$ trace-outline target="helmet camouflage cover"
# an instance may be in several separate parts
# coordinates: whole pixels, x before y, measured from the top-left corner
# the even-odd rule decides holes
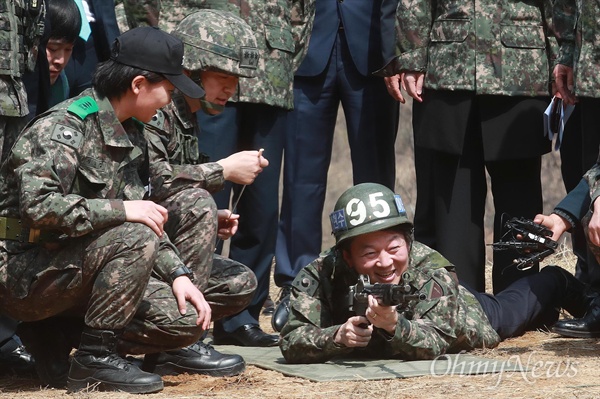
[[[180,22],[172,33],[172,34],[184,42],[184,68],[191,71],[216,70],[242,77],[254,77],[258,66],[259,52],[253,32],[249,25],[240,18],[227,11],[204,9],[189,15]]]
[[[412,224],[408,218],[402,201],[399,195],[395,194],[387,187],[376,183],[363,183],[352,187],[344,192],[335,204],[334,210],[330,215],[332,231],[336,239],[336,245],[347,239],[363,234],[386,229],[403,224],[412,229]]]

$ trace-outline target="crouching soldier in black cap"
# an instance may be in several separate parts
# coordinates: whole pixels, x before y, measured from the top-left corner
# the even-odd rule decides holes
[[[240,265],[237,275],[221,276],[226,282],[204,296],[193,282],[193,265],[184,265],[164,230],[168,217],[166,208],[147,200],[149,170],[143,122],[148,122],[160,107],[169,103],[174,87],[192,98],[200,98],[205,92],[182,73],[183,44],[177,39],[155,28],[138,28],[125,33],[115,41],[110,60],[98,66],[93,79],[93,88],[37,117],[21,134],[1,169],[0,194],[0,312],[26,322],[21,336],[36,359],[36,367],[44,382],[56,386],[64,385],[68,376],[68,389],[74,392],[96,383],[99,389],[143,393],[159,391],[164,385],[159,375],[143,371],[122,357],[126,354],[146,354],[174,350],[195,343],[210,325],[212,302],[222,303],[224,295],[235,295],[242,308],[252,297],[256,282],[251,272]],[[73,337],[72,331],[49,321],[58,316],[64,321],[68,317],[83,327],[80,337]],[[68,361],[72,343],[78,346],[69,368]],[[42,330],[35,325],[53,328]]]

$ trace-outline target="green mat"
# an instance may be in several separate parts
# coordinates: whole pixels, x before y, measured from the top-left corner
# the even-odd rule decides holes
[[[214,346],[218,351],[228,354],[238,354],[244,357],[246,363],[265,369],[277,371],[287,376],[304,378],[316,382],[350,380],[369,380],[401,378],[430,375],[442,376],[447,375],[467,375],[519,371],[526,371],[521,364],[511,363],[505,360],[491,359],[466,354],[446,355],[436,361],[416,361],[353,359],[344,358],[334,359],[322,364],[287,364],[278,347],[267,348],[231,346]]]

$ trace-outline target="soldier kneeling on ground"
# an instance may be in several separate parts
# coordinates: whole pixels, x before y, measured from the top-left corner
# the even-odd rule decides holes
[[[38,373],[44,383],[76,391],[93,386],[97,389],[141,393],[156,392],[164,387],[159,374],[144,371],[123,357],[127,354],[146,355],[143,364],[168,370],[172,362],[203,355],[185,348],[196,343],[210,326],[212,306],[226,305],[229,297],[236,298],[233,312],[244,307],[252,298],[256,285],[254,274],[244,266],[236,264],[235,272],[210,281],[204,293],[199,290],[194,264],[186,265],[179,256],[166,231],[168,219],[167,209],[147,199],[150,191],[147,143],[143,133],[143,123],[149,121],[159,108],[168,103],[175,88],[193,98],[201,98],[205,92],[183,73],[183,42],[158,29],[146,27],[129,30],[114,41],[110,60],[99,65],[94,75],[92,88],[38,116],[23,130],[1,170],[0,197],[0,311],[23,322],[18,333],[34,357]],[[186,371],[207,373],[201,360],[197,363]],[[71,347],[78,347],[69,366]]]

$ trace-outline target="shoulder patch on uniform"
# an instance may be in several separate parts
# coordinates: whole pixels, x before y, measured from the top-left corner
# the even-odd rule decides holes
[[[312,297],[318,289],[318,284],[317,280],[303,269],[298,273],[292,284],[294,287]]]
[[[82,133],[77,131],[70,127],[59,124],[55,124],[52,131],[51,138],[53,140],[69,146],[75,149],[79,148],[82,142],[84,137]]]
[[[96,102],[93,98],[89,96],[84,97],[80,98],[72,103],[67,109],[67,111],[72,113],[78,116],[83,121],[87,116],[98,112],[98,106]]]
[[[442,285],[437,282],[433,277],[428,281],[427,281],[419,291],[420,293],[424,293],[428,299],[432,299],[439,298],[445,295]]]
[[[164,126],[165,118],[164,112],[161,110],[157,110],[157,112],[147,124],[160,130],[164,130]]]

